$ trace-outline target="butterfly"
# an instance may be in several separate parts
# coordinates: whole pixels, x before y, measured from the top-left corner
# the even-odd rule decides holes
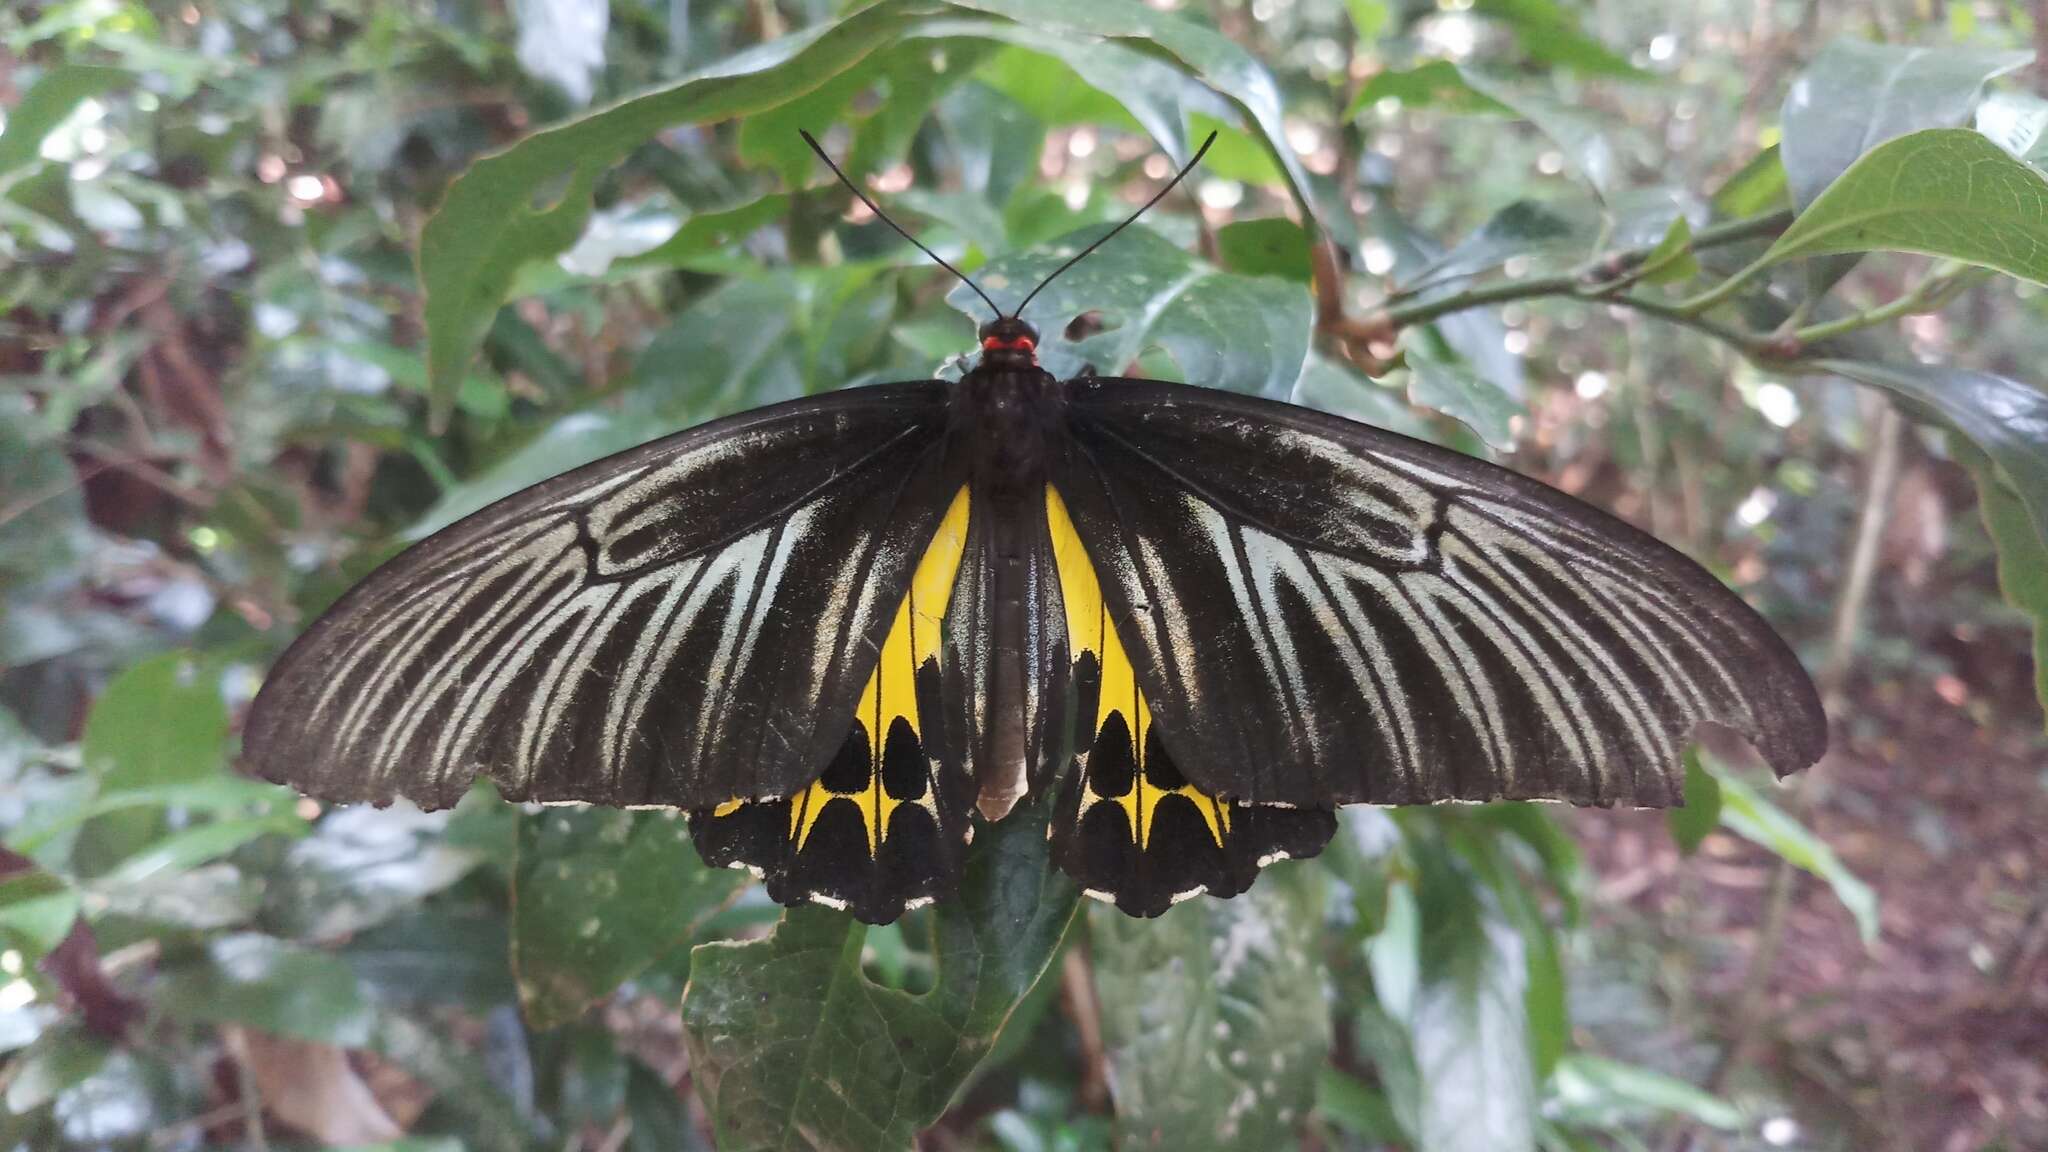
[[[1785,642],[1713,575],[1648,535],[1543,484],[1462,454],[1302,407],[1181,384],[1088,375],[1059,380],[1037,365],[1038,331],[1019,317],[1039,290],[1158,201],[1201,160],[1200,151],[1156,197],[1005,310],[840,177],[883,220],[974,290],[995,314],[979,331],[979,360],[959,378],[856,387],[723,418],[568,472],[500,501],[415,545],[347,592],[276,662],[245,723],[243,762],[257,774],[327,800],[450,806],[481,776],[512,800],[681,809],[705,861],[754,871],[779,903],[819,902],[881,924],[955,889],[976,823],[1002,819],[1021,798],[1050,795],[1050,855],[1089,894],[1146,917],[1198,893],[1236,895],[1270,862],[1316,855],[1335,832],[1337,806],[1515,799],[1648,807],[1680,804],[1684,746],[1702,722],[1733,728],[1782,774],[1818,760],[1828,735],[1815,689]]]

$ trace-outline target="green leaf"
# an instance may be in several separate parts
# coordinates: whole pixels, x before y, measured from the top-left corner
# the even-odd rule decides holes
[[[1142,224],[1129,229],[1053,282],[1033,303],[1027,318],[1041,330],[1040,356],[1047,369],[1064,378],[1091,364],[1101,376],[1123,374],[1149,347],[1163,347],[1190,383],[1284,399],[1290,394],[1309,351],[1312,304],[1306,285],[1275,278],[1232,275],[1198,260]],[[982,288],[1007,310],[1081,247],[1107,230],[1105,225],[1068,236],[1053,246],[993,261],[976,277]],[[1083,311],[1100,313],[1107,329],[1074,343],[1062,334]],[[970,316],[985,318],[987,307],[963,285],[948,294],[948,303]]]
[[[1805,210],[1859,158],[1884,142],[1923,129],[1967,123],[1987,81],[2028,64],[2032,54],[1948,46],[1936,48],[1876,44],[1841,38],[1827,45],[1791,84],[1781,111],[1782,140],[1780,152],[1795,206]]]
[[[1707,768],[1717,777],[1723,798],[1722,825],[1826,882],[1855,920],[1860,936],[1867,946],[1875,942],[1880,926],[1877,894],[1843,864],[1826,842],[1747,783],[1703,755]]]
[[[1987,373],[1932,365],[1823,360],[1816,366],[1865,385],[1885,389],[1920,411],[1934,413],[1974,443],[1997,466],[2022,503],[2039,539],[2048,543],[2048,395],[2023,383]]]
[[[1666,821],[1672,837],[1684,855],[1692,855],[1709,834],[1721,824],[1722,796],[1718,779],[1703,767],[1698,750],[1689,748],[1685,756],[1684,805],[1666,812]]]
[[[1312,275],[1309,237],[1298,223],[1278,217],[1235,221],[1216,230],[1217,249],[1221,264],[1231,272],[1249,276],[1272,276],[1308,283]]]
[[[574,1020],[620,985],[690,938],[707,918],[726,906],[746,881],[744,874],[704,866],[691,845],[687,825],[679,813],[557,808],[521,817],[518,862],[513,886],[512,957],[522,1007],[531,1026],[546,1030]]]
[[[1267,870],[1248,892],[1229,900],[1199,899],[1179,904],[1154,921],[1132,919],[1105,907],[1090,917],[1095,980],[1116,1111],[1118,1148],[1205,1149],[1264,1148],[1288,1146],[1312,1105],[1330,1041],[1316,946],[1322,910],[1320,875],[1313,866],[1289,864]]]
[[[85,522],[82,486],[58,436],[43,426],[39,414],[26,394],[0,396],[0,491],[8,495],[6,516],[0,519],[0,589],[15,581],[34,582],[71,567],[81,550]]]
[[[1317,1112],[1338,1128],[1382,1145],[1406,1144],[1408,1136],[1385,1093],[1336,1068],[1325,1067],[1319,1076],[1316,1093]]]
[[[741,117],[781,107],[830,82],[875,52],[917,35],[1047,36],[1060,46],[1110,39],[1145,41],[1228,100],[1255,124],[1306,212],[1308,179],[1285,139],[1277,86],[1252,56],[1215,31],[1128,0],[954,0],[952,10],[1008,17],[1027,24],[1026,30],[959,20],[922,23],[936,9],[914,0],[884,0],[838,21],[759,46],[684,80],[529,136],[478,162],[454,182],[421,237],[420,264],[429,339],[428,366],[438,413],[445,411],[521,264],[560,254],[583,233],[599,178],[635,147],[671,126]],[[1164,121],[1155,127],[1175,157],[1189,154],[1184,126]]]
[[[626,418],[615,412],[596,410],[564,414],[522,447],[446,490],[435,504],[403,533],[408,540],[419,540],[496,501],[550,477],[680,429],[681,422]]]
[[[1669,1114],[1684,1116],[1718,1130],[1733,1131],[1742,1127],[1742,1113],[1730,1103],[1681,1080],[1644,1068],[1583,1054],[1566,1055],[1552,1076],[1552,1098],[1559,1113],[1553,1118],[1585,1126],[1612,1128],[1627,1122]]]
[[[451,812],[424,813],[408,804],[381,809],[353,805],[330,810],[320,819],[310,835],[292,845],[278,868],[267,877],[266,924],[274,931],[308,941],[340,940],[371,928],[456,884],[490,856],[483,847],[450,842],[448,833],[489,801],[474,790]]]
[[[1159,142],[1171,156],[1183,161],[1189,156],[1188,109],[1214,99],[1209,91],[1167,60],[1138,50],[1135,45],[1062,34],[1041,27],[997,25],[983,33],[1008,46],[982,75],[1046,124],[1100,123],[1133,124]]]
[[[1531,91],[1515,82],[1473,68],[1463,67],[1458,71],[1470,88],[1506,107],[1535,126],[1560,147],[1566,159],[1603,198],[1621,191],[1622,173],[1619,157],[1606,134],[1606,126],[1598,117],[1542,93]]]
[[[171,652],[145,659],[117,676],[95,702],[82,738],[82,757],[87,767],[101,774],[101,789],[107,792],[197,781],[220,771],[229,719],[216,682],[189,653]]]
[[[1805,209],[1759,261],[1767,265],[1802,257],[1884,250],[1920,253],[1993,268],[2038,283],[2048,283],[2048,178],[1970,129],[1929,129],[1895,139],[1866,154]]]
[[[306,834],[307,823],[291,810],[253,818],[212,820],[153,840],[136,852],[120,860],[111,871],[95,880],[96,885],[114,888],[139,884],[156,878],[182,872],[220,858],[266,835],[294,837]]]
[[[1641,79],[1646,75],[1582,27],[1578,15],[1554,0],[1474,0],[1471,10],[1510,26],[1523,50],[1535,61],[1562,66],[1589,74]]]
[[[1496,448],[1511,449],[1515,442],[1513,419],[1524,412],[1521,403],[1472,369],[1464,360],[1437,348],[1426,332],[1412,335],[1404,333],[1402,340],[1409,376],[1408,395],[1412,404],[1442,412],[1462,422]]]
[[[8,176],[38,161],[43,140],[85,100],[132,83],[137,77],[124,69],[83,65],[63,65],[47,70],[7,113],[4,132],[0,132],[0,186],[6,185]]]
[[[614,261],[615,271],[632,272],[650,269],[688,267],[698,258],[724,249],[781,220],[789,210],[790,196],[778,192],[733,207],[692,214],[669,239],[648,251]]]
[[[1391,14],[1386,0],[1346,0],[1346,8],[1358,40],[1368,44],[1377,40],[1388,24]]]
[[[418,1008],[446,1004],[459,1004],[481,1014],[510,1003],[517,995],[508,960],[511,943],[502,909],[438,901],[421,904],[350,938],[340,953],[365,987],[381,1004]]]
[[[2048,166],[2048,101],[2029,91],[1997,91],[1988,95],[1976,109],[1974,128],[2016,157],[2038,168]]]
[[[1406,69],[1389,69],[1378,72],[1361,86],[1343,115],[1346,120],[1355,118],[1385,99],[1391,99],[1410,107],[1436,107],[1463,113],[1487,113],[1513,115],[1512,108],[1470,86],[1456,64],[1446,60],[1431,60]]]
[[[239,1025],[270,1033],[345,1048],[363,1047],[369,1042],[373,1018],[371,1007],[347,961],[335,955],[298,946],[272,937],[253,933],[221,937],[209,942],[205,957],[163,971],[153,999],[170,1017],[188,1022]]]
[[[1505,841],[1491,833],[1491,828],[1505,829],[1540,852],[1569,855],[1572,863],[1546,867],[1546,871],[1571,877],[1561,889],[1568,904],[1575,906],[1576,847],[1567,843],[1552,850],[1546,846],[1567,839],[1535,804],[1494,804],[1443,822],[1450,845],[1492,892],[1498,910],[1520,935],[1527,976],[1523,1001],[1527,1008],[1529,1049],[1537,1076],[1549,1075],[1572,1041],[1563,967],[1556,938],[1538,895],[1522,873],[1510,865],[1500,847]]]
[[[918,1129],[936,1119],[993,1044],[1013,1012],[1055,956],[1079,895],[1070,881],[1050,864],[1045,836],[1048,804],[1043,801],[977,833],[959,894],[932,909],[935,985],[921,996],[878,987],[860,972],[864,927],[846,915],[811,906],[789,910],[771,937],[744,943],[713,943],[695,948],[683,1008],[692,1072],[725,1152],[770,1148],[822,1150],[908,1147]]]
[[[779,106],[821,85],[901,36],[918,10],[911,3],[883,1],[837,22],[796,34],[736,55],[697,75],[532,135],[475,163],[453,183],[421,236],[420,267],[429,342],[428,366],[435,398],[445,411],[520,265],[553,256],[567,249],[582,234],[598,178],[638,145],[672,125],[736,118]]]
[[[1190,75],[1231,102],[1256,130],[1285,177],[1299,207],[1313,217],[1309,177],[1287,141],[1278,86],[1256,57],[1214,29],[1134,0],[955,0],[960,6],[1007,17],[1030,27],[1059,36],[1099,37],[1114,41],[1142,42],[1178,62]],[[1193,151],[1187,139],[1169,136],[1159,138],[1176,160],[1185,161]]]
[[[65,1091],[88,1079],[104,1066],[112,1050],[107,1044],[78,1031],[66,1029],[47,1033],[26,1051],[10,1062],[5,1083],[4,1101],[8,1112],[18,1116],[47,1105]]]
[[[230,814],[235,813],[265,814],[294,804],[297,794],[282,786],[243,777],[221,774],[192,780],[142,786],[94,794],[77,805],[50,811],[30,811],[8,836],[9,846],[29,854],[62,832],[96,816],[133,809],[174,809],[190,813]]]
[[[1663,238],[1644,259],[1642,266],[1644,282],[1655,284],[1672,283],[1691,279],[1699,273],[1700,265],[1692,250],[1692,234],[1690,225],[1685,216],[1681,215],[1674,218]]]
[[[1526,1152],[1534,1145],[1535,1093],[1526,1003],[1528,969],[1522,935],[1476,901],[1467,883],[1440,863],[1426,865],[1422,904],[1427,911],[1422,967],[1424,977],[1408,1024],[1420,1088],[1416,1145],[1434,1152]]]
[[[2029,518],[2025,504],[2011,491],[1988,459],[1967,445],[1958,445],[1960,455],[1976,483],[1981,515],[1996,550],[1999,586],[2006,601],[2031,616],[2036,696],[2048,714],[2048,541]]]
[[[0,942],[26,953],[31,964],[58,946],[68,934],[80,910],[80,898],[75,889],[62,878],[37,868],[30,868],[0,879]]]
[[[1319,409],[1415,438],[1434,441],[1437,430],[1404,401],[1401,391],[1363,375],[1350,366],[1312,351],[1289,399],[1293,403]]]
[[[1448,252],[1413,271],[1403,270],[1398,282],[1403,293],[1422,295],[1450,287],[1459,281],[1499,269],[1512,259],[1564,255],[1577,259],[1596,241],[1601,223],[1598,213],[1583,204],[1553,204],[1523,200],[1508,204]]]
[[[1404,1023],[1412,1019],[1422,980],[1422,916],[1413,884],[1402,878],[1389,885],[1383,923],[1366,944],[1366,957],[1372,980],[1374,999],[1388,1015]]]
[[[1790,207],[1789,181],[1780,156],[1780,145],[1773,144],[1760,151],[1724,182],[1712,195],[1711,204],[1716,216],[1733,219],[1742,219]]]

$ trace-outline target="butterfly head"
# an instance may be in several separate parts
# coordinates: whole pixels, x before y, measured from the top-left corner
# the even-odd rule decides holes
[[[1015,317],[1003,317],[983,325],[979,333],[983,364],[992,367],[1029,367],[1038,364],[1035,351],[1039,337],[1037,330],[1030,324]]]

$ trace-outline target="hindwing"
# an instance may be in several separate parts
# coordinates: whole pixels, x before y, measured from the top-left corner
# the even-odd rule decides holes
[[[958,486],[943,474],[948,385],[933,381],[857,389],[770,407],[696,428],[570,472],[503,500],[416,545],[351,590],[280,658],[253,705],[245,730],[242,761],[260,775],[325,799],[387,802],[401,795],[429,808],[454,804],[477,774],[491,777],[508,798],[705,809],[737,797],[794,796],[839,754],[920,555]]]
[[[1053,474],[1122,632],[1132,666],[1182,773],[1208,793],[1304,806],[1509,798],[1658,806],[1681,802],[1681,751],[1697,723],[1718,722],[1747,737],[1781,774],[1811,764],[1826,747],[1825,715],[1797,659],[1751,608],[1695,563],[1637,530],[1532,480],[1444,449],[1290,405],[1148,380],[1077,381],[1068,393],[1068,445]]]
[[[962,486],[921,557],[874,660],[844,741],[820,776],[792,795],[733,800],[691,813],[692,837],[707,864],[747,868],[764,878],[770,897],[786,905],[806,900],[844,909],[872,924],[892,921],[905,910],[950,893],[959,880],[974,789],[962,765],[961,745],[947,722],[940,667],[941,635],[969,533],[970,495]]]
[[[1189,783],[1176,764],[1125,647],[1093,565],[1057,489],[1046,488],[1046,519],[1056,565],[1074,688],[1074,759],[1063,783],[1050,830],[1056,862],[1092,896],[1112,902],[1129,915],[1157,916],[1177,901],[1202,893],[1228,898],[1249,888],[1259,869],[1279,859],[1312,857],[1335,832],[1335,814],[1326,808],[1287,808],[1239,803]]]

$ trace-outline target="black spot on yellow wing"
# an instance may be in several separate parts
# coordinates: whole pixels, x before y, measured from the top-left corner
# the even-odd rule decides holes
[[[1333,811],[1240,804],[1202,792],[1184,778],[1162,740],[1127,653],[1109,617],[1098,578],[1056,488],[1047,487],[1047,516],[1074,668],[1077,755],[1062,787],[1050,832],[1056,861],[1093,897],[1110,901],[1127,914],[1156,917],[1177,901],[1204,892],[1223,898],[1249,888],[1260,868],[1276,860],[1317,855],[1336,829]]]
[[[763,876],[770,897],[785,905],[808,901],[845,909],[868,923],[889,923],[907,909],[946,895],[958,878],[974,792],[928,718],[936,714],[940,628],[966,544],[969,498],[965,487],[957,495],[917,567],[861,695],[847,739],[818,778],[794,796],[751,801],[738,799],[691,814],[692,832],[701,856],[711,865],[747,868]]]

